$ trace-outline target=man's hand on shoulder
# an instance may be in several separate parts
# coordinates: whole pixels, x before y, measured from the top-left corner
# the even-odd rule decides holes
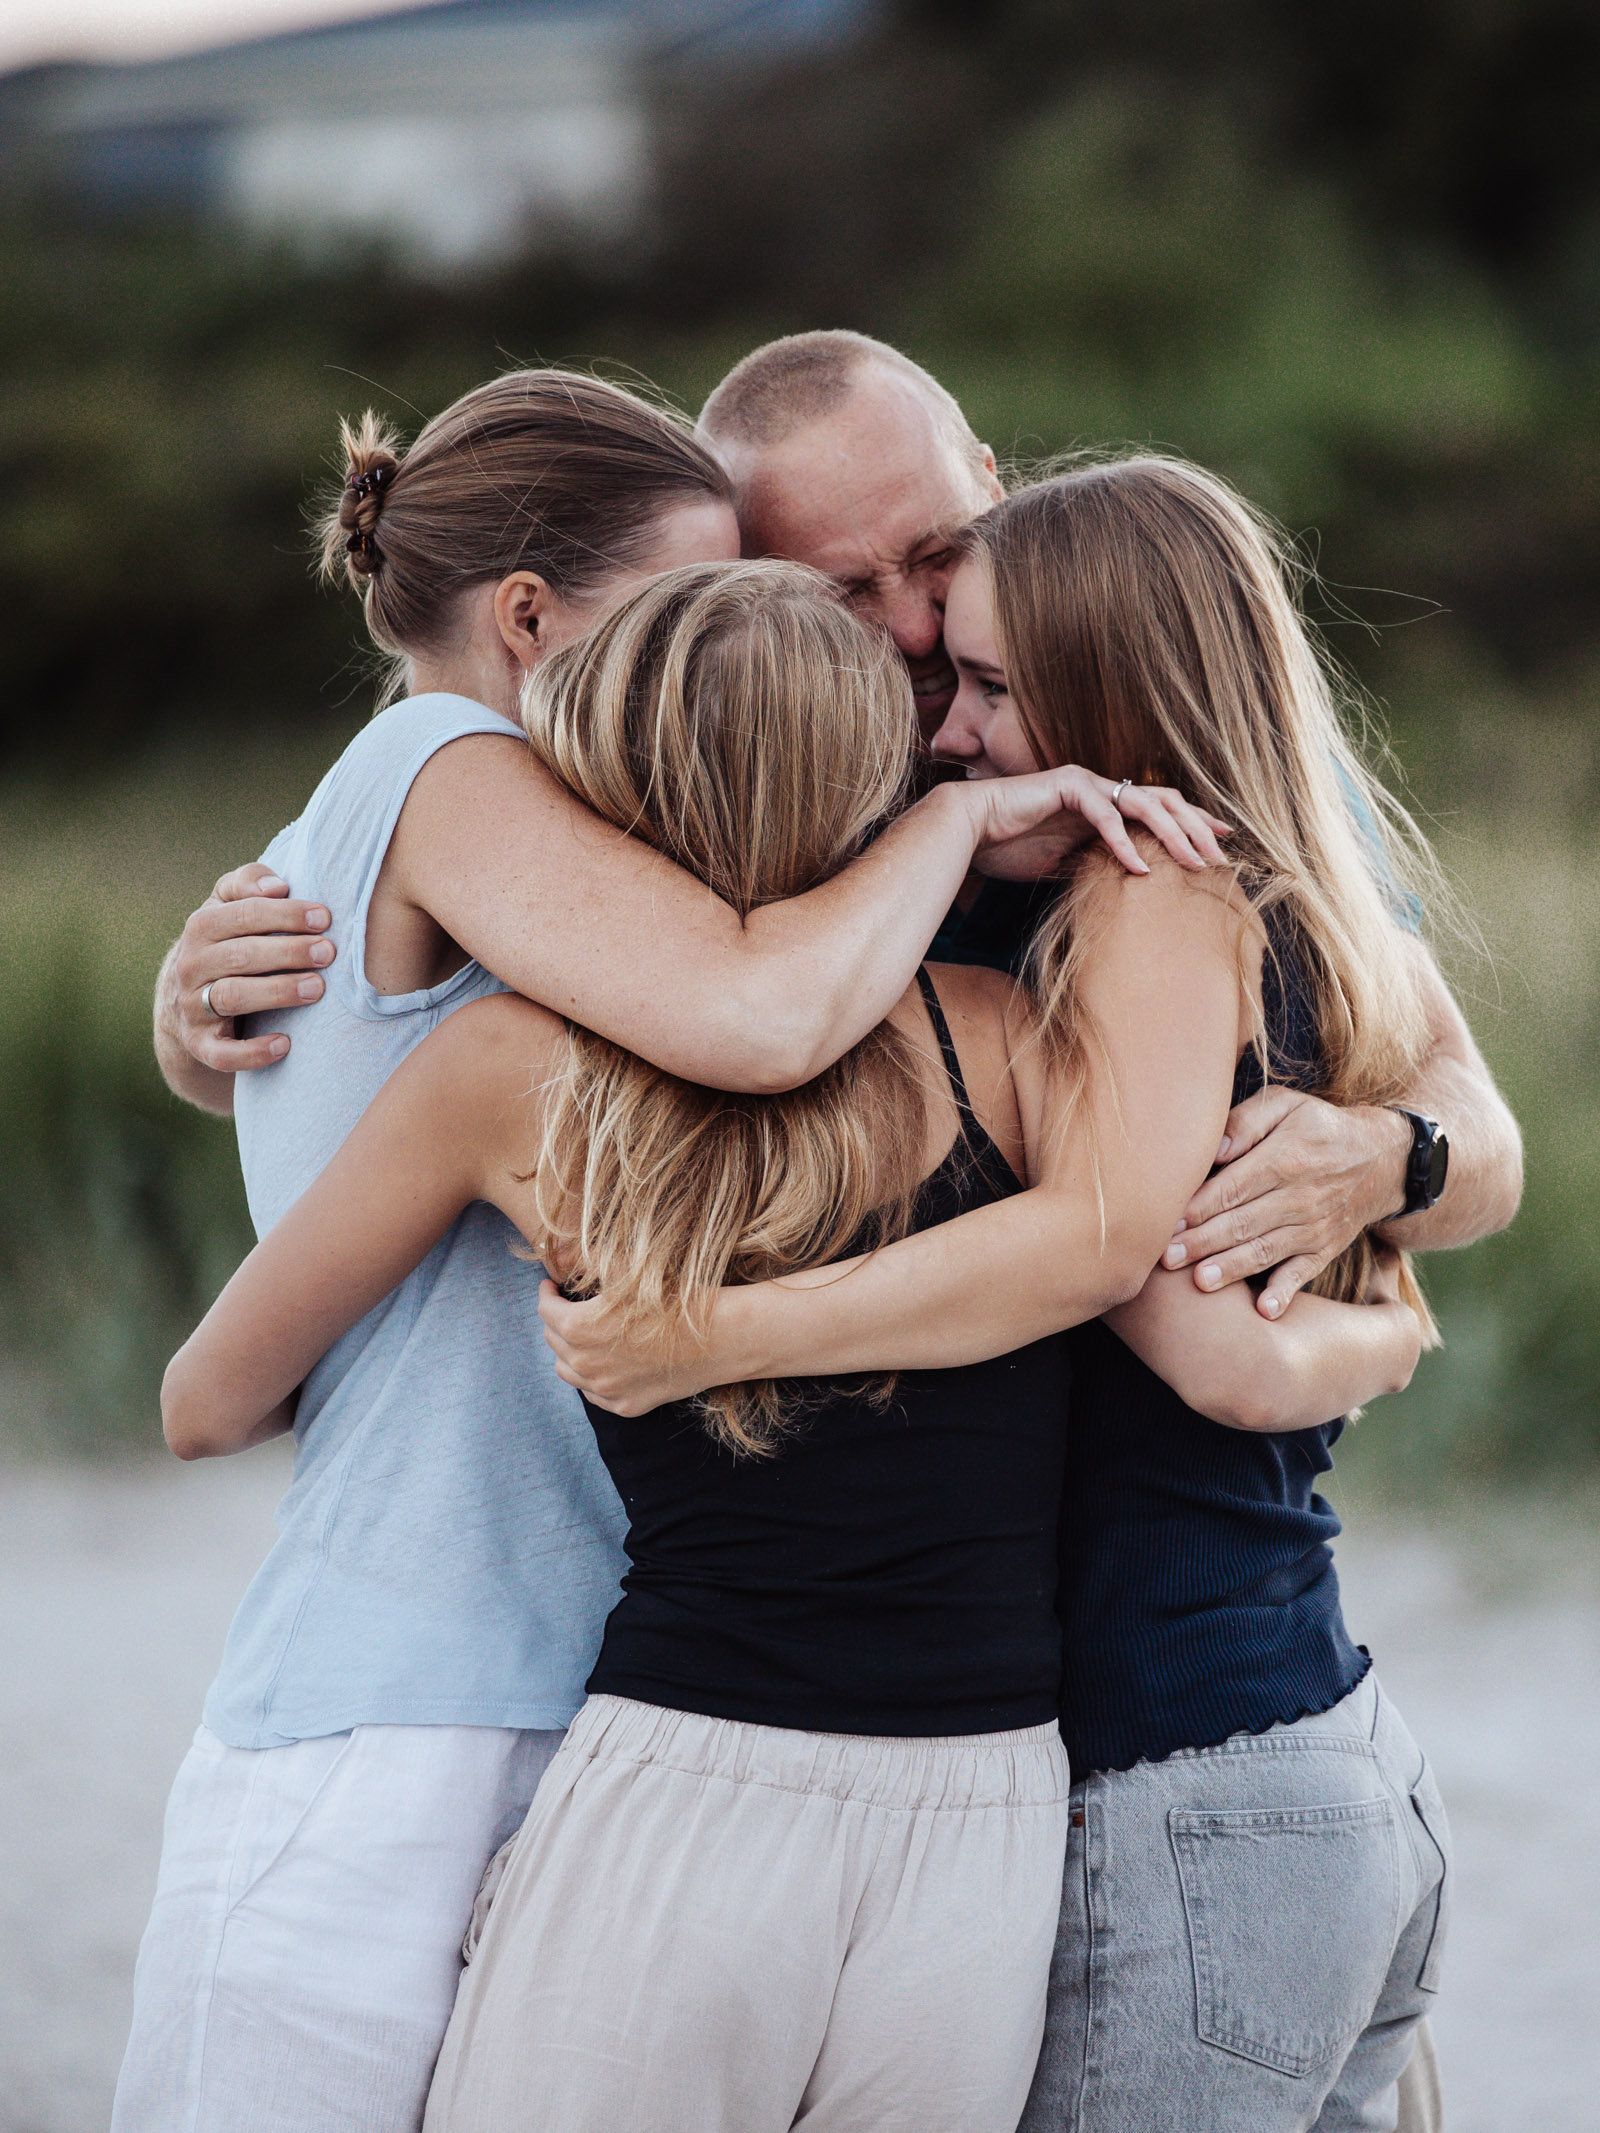
[[[162,1074],[177,1096],[221,1115],[232,1110],[232,1076],[275,1063],[289,1051],[290,1039],[271,1030],[245,1039],[236,1035],[236,1018],[308,1005],[326,990],[322,973],[337,953],[324,936],[332,918],[326,907],[290,897],[288,885],[257,862],[220,878],[210,898],[192,914],[161,968],[155,999],[155,1047]]]
[[[1167,1268],[1192,1266],[1198,1286],[1209,1291],[1272,1270],[1257,1306],[1268,1318],[1279,1317],[1293,1296],[1359,1236],[1394,1215],[1403,1203],[1411,1131],[1397,1112],[1375,1107],[1341,1108],[1285,1087],[1268,1087],[1230,1112],[1216,1170],[1190,1202],[1182,1226],[1163,1255]]]

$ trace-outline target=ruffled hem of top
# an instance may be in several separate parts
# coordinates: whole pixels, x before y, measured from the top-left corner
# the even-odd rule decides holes
[[[1236,1726],[1213,1740],[1198,1742],[1178,1741],[1157,1751],[1144,1751],[1129,1760],[1093,1763],[1084,1771],[1074,1762],[1074,1776],[1123,1774],[1144,1766],[1159,1767],[1180,1756],[1212,1753],[1233,1741],[1259,1738],[1279,1728],[1291,1727],[1307,1718],[1323,1715],[1350,1696],[1372,1672],[1374,1662],[1366,1646],[1355,1647],[1364,1663],[1351,1680],[1325,1701],[1306,1702],[1289,1711],[1269,1717],[1258,1725]]]

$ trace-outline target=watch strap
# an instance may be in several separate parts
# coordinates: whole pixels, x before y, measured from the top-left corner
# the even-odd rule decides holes
[[[1397,1213],[1402,1216],[1424,1211],[1437,1204],[1443,1182],[1442,1175],[1435,1184],[1435,1166],[1440,1152],[1448,1159],[1448,1144],[1437,1121],[1403,1106],[1391,1106],[1411,1127],[1413,1143],[1406,1164],[1404,1203]]]

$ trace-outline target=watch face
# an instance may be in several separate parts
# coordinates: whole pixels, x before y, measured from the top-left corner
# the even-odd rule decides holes
[[[1448,1168],[1449,1150],[1447,1138],[1442,1131],[1436,1131],[1429,1153],[1429,1162],[1427,1183],[1430,1202],[1435,1202],[1441,1195],[1445,1184]]]

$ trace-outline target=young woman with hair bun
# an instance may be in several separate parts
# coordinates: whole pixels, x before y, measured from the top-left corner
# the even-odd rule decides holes
[[[1053,1545],[1064,1448],[1064,1352],[1052,1332],[956,1367],[883,1380],[724,1383],[678,1408],[627,1420],[594,1408],[588,1421],[627,1514],[629,1570],[578,1715],[480,1907],[467,1971],[427,2107],[431,2133],[970,2133],[1012,2133],[1038,2053],[1068,1816],[1066,1763],[1055,1719],[1061,1661]],[[1087,1066],[1067,1119],[1010,981],[980,968],[921,969],[886,1016],[822,1074],[790,1093],[731,1094],[693,1084],[525,999],[479,999],[430,1037],[395,1074],[321,1175],[263,1240],[170,1368],[162,1399],[169,1436],[184,1449],[229,1450],[270,1429],[316,1359],[485,1202],[581,1295],[600,1291],[613,1324],[647,1339],[706,1324],[725,1283],[765,1281],[1044,1199],[1056,1225],[1050,1315],[1063,1327],[1137,1291],[1214,1151],[1250,1012],[1232,979],[1236,925],[1226,891],[1165,865],[1083,980],[1084,999],[1106,1017],[1105,1064]],[[887,639],[852,616],[813,572],[769,562],[685,568],[643,588],[529,679],[524,712],[534,757],[602,820],[639,838],[746,917],[831,880],[899,803],[914,735],[909,678]],[[1207,1372],[1209,1397],[1294,1399],[1308,1369],[1343,1398],[1373,1394],[1406,1375],[1419,1339],[1412,1313],[1309,1299],[1291,1345],[1278,1327]],[[1012,1268],[970,1268],[975,1297]]]
[[[158,1050],[174,1087],[235,1117],[252,1218],[265,1233],[317,1178],[389,1076],[442,1020],[506,987],[559,1009],[668,1072],[735,1089],[786,1088],[817,1072],[880,1022],[905,987],[979,846],[1054,820],[1069,843],[1090,816],[1129,850],[1104,780],[1069,771],[999,789],[931,792],[834,879],[746,914],[582,803],[530,750],[516,717],[522,680],[660,571],[738,555],[726,475],[677,418],[604,380],[551,370],[515,372],[465,395],[403,448],[372,416],[345,434],[347,476],[323,526],[324,567],[357,587],[374,645],[391,660],[389,698],[245,882],[256,937],[280,924],[304,937],[270,967],[247,959],[196,987],[175,950],[159,992]],[[157,1893],[137,1968],[133,2030],[114,2109],[117,2133],[262,2133],[415,2128],[454,1992],[461,1941],[486,1860],[514,1827],[573,1712],[622,1567],[622,1514],[576,1397],[558,1380],[535,1323],[536,1276],[511,1256],[505,1216],[474,1205],[308,1375],[294,1406],[295,1464],[274,1547],[243,1600],[169,1807]],[[202,1017],[216,1063],[274,1062],[240,1079],[193,1059],[177,1033],[182,1016]],[[274,1036],[231,1020],[242,1006],[273,1012]],[[1192,860],[1179,815],[1151,816]]]

